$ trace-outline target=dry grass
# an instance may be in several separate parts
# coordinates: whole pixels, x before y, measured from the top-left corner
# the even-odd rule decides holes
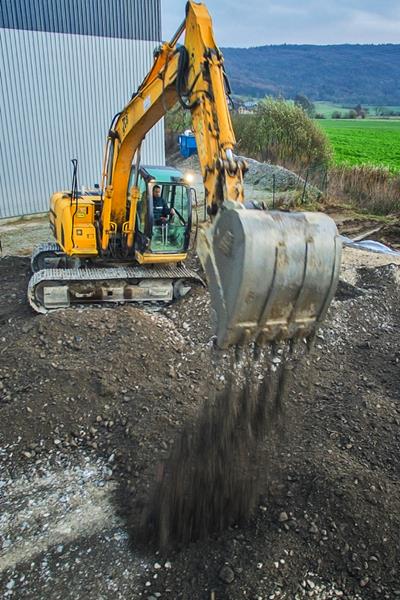
[[[331,198],[333,197],[339,200],[344,201],[365,213],[380,215],[386,215],[400,212],[400,174],[393,174],[388,169],[380,167],[364,166],[341,166],[332,168],[328,171],[326,195]]]

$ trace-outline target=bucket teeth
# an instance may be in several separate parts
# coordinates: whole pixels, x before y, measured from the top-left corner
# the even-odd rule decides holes
[[[262,345],[278,340],[292,339],[298,337],[308,338],[314,334],[325,315],[336,289],[339,273],[341,254],[341,244],[335,224],[328,216],[318,213],[283,213],[230,208],[221,210],[212,227],[203,230],[199,239],[198,252],[206,273],[211,297],[211,304],[216,314],[215,325],[217,345],[223,348],[233,345],[247,344],[253,342]]]

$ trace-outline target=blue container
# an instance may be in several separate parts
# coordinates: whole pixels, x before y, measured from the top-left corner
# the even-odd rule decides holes
[[[197,148],[195,136],[192,134],[188,135],[179,135],[179,142],[180,152],[183,157],[186,158],[196,153],[197,153]]]

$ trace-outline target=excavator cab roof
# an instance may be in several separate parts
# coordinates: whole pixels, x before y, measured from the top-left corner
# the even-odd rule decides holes
[[[151,181],[165,183],[175,183],[184,185],[188,185],[187,184],[181,171],[173,167],[165,166],[141,166],[139,170],[140,173],[143,177],[147,184]]]

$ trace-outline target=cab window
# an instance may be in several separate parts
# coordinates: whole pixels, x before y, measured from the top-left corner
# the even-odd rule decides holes
[[[179,184],[169,183],[157,183],[161,188],[160,200],[153,199],[153,211],[154,215],[151,248],[153,252],[161,252],[165,253],[172,252],[182,252],[186,250],[187,246],[188,237],[190,230],[191,205],[189,191],[187,187]]]

